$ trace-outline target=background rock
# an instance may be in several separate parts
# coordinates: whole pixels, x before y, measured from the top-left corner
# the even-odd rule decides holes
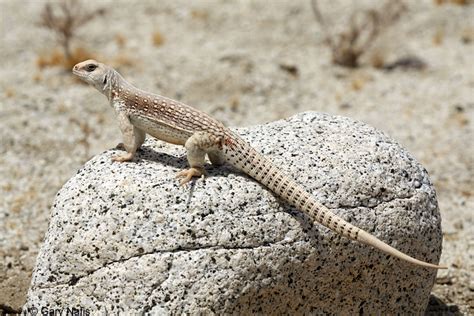
[[[305,215],[281,202],[261,185],[228,167],[208,167],[209,178],[196,180],[188,189],[180,188],[173,175],[186,166],[184,149],[148,139],[134,162],[118,164],[110,161],[116,150],[107,151],[88,162],[59,192],[53,205],[49,229],[38,259],[25,308],[79,308],[112,312],[123,311],[240,313],[318,312],[351,314],[356,313],[417,313],[426,308],[436,272],[406,263],[361,244],[350,241],[309,220]],[[239,130],[247,140],[302,183],[322,202],[339,215],[410,255],[431,262],[437,262],[440,256],[442,236],[435,192],[424,168],[408,153],[385,135],[366,125],[346,118],[305,112],[284,121]]]

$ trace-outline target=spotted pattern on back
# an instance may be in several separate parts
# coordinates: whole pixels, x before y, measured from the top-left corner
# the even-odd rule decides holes
[[[208,132],[224,139],[226,127],[220,122],[205,113],[191,107],[185,104],[165,97],[140,90],[132,86],[125,82],[118,82],[112,89],[116,93],[112,95],[124,103],[124,110],[133,115],[145,117],[151,121],[156,120],[160,121],[165,124],[170,128],[177,128],[192,133],[200,131]]]

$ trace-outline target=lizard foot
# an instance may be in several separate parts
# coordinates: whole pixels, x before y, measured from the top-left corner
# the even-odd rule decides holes
[[[176,177],[183,177],[185,178],[180,181],[180,185],[182,185],[182,186],[189,182],[192,178],[193,177],[205,176],[205,172],[203,168],[195,167],[191,167],[193,168],[186,169],[181,171],[177,173]]]
[[[125,153],[127,154],[123,155],[112,157],[112,161],[119,162],[123,162],[130,161],[132,160],[134,155],[131,153]]]

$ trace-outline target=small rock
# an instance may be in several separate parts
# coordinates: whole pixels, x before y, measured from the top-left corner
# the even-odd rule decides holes
[[[295,77],[298,77],[299,73],[299,70],[297,66],[296,65],[288,64],[279,64],[279,68],[287,72],[291,75]]]
[[[427,68],[427,63],[423,60],[420,58],[416,56],[407,56],[398,59],[391,63],[386,64],[382,68],[388,71],[392,71],[398,68],[402,69],[403,70],[422,70],[426,68]]]
[[[346,102],[347,103],[341,103],[339,106],[340,109],[346,110],[351,108],[352,107],[351,104]]]
[[[474,280],[470,280],[469,285],[469,289],[472,291],[474,291]]]
[[[448,269],[442,269],[437,271],[436,283],[439,284],[443,284],[448,285],[453,283],[453,277],[451,271]]]
[[[456,228],[458,230],[462,230],[464,229],[464,225],[462,221],[458,221],[453,224],[454,228]]]

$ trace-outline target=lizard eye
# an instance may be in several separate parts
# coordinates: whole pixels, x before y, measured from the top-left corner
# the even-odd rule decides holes
[[[86,66],[86,70],[89,72],[91,72],[95,70],[98,66],[94,64],[89,64]]]

